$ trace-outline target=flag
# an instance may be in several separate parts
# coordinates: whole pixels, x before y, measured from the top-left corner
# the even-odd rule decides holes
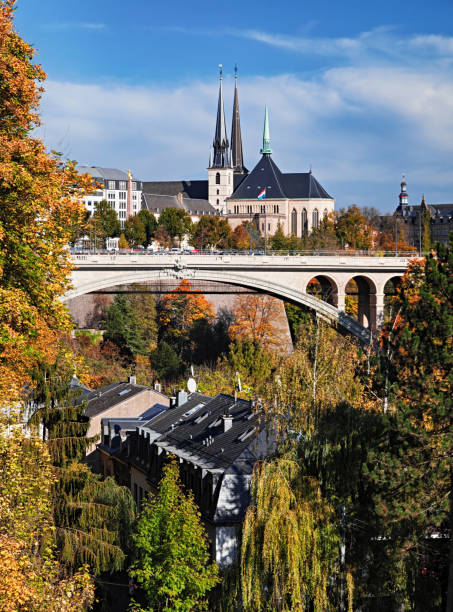
[[[257,199],[259,200],[264,199],[266,195],[266,188],[265,188],[258,194]]]

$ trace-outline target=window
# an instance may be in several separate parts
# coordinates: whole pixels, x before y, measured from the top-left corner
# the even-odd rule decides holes
[[[119,194],[119,199],[122,200],[126,200],[126,192],[124,191],[120,191]]]
[[[133,194],[132,197],[133,200],[137,200],[137,195],[135,194]]]
[[[115,181],[108,181],[108,189],[113,190],[115,190]]]
[[[219,189],[217,189],[217,195],[219,195]]]
[[[127,185],[126,181],[120,181],[119,184],[119,189],[121,190],[125,190],[127,189]]]
[[[239,214],[239,207],[238,205],[234,205],[233,208],[234,214]]]
[[[108,200],[114,200],[115,198],[115,193],[109,192],[108,195]]]
[[[319,225],[319,214],[317,209],[314,209],[312,215],[312,223],[313,229],[317,229]]]
[[[219,204],[219,199],[216,200],[217,204],[218,206]]]
[[[307,233],[308,225],[307,210],[304,208],[301,214],[301,228],[302,236],[306,235]]]
[[[260,210],[261,214],[265,214],[266,210],[266,206],[265,205],[261,205],[260,208]]]
[[[324,209],[323,216],[324,219],[327,219],[328,215],[328,210],[326,209]]]
[[[279,205],[274,205],[274,214],[278,214],[279,212]]]
[[[261,228],[264,233],[265,226],[264,222],[263,224],[262,222],[261,227]]]
[[[268,231],[272,230],[271,229],[271,226],[269,222],[268,224]]]
[[[216,174],[215,181],[217,185],[220,185],[220,174],[218,171]]]
[[[134,192],[137,188],[137,186],[136,182],[132,182],[132,189]]]
[[[297,212],[294,208],[291,214],[291,233],[295,236],[297,236]]]
[[[247,205],[247,211],[250,215],[252,212],[252,205]]]

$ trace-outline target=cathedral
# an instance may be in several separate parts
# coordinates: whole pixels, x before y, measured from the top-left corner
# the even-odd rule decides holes
[[[270,141],[269,114],[266,107],[264,117],[263,144],[260,152],[261,158],[250,173],[244,165],[239,105],[238,82],[236,70],[231,134],[231,146],[228,138],[223,99],[223,78],[220,70],[216,124],[212,151],[209,162],[207,180],[170,181],[143,181],[142,206],[158,216],[166,207],[182,207],[191,215],[219,214],[227,218],[233,229],[244,222],[252,222],[263,236],[274,234],[279,224],[284,233],[302,237],[317,228],[322,218],[334,211],[334,200],[325,190],[311,173],[283,173],[273,159]]]

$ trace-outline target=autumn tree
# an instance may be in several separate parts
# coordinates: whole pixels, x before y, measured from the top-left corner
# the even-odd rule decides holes
[[[352,205],[347,210],[341,209],[336,219],[335,230],[338,238],[342,246],[348,246],[353,249],[368,250],[372,248],[373,244],[373,229],[370,223],[364,216],[356,205]]]
[[[73,228],[83,217],[84,209],[82,197],[91,187],[91,178],[78,176],[73,162],[64,162],[57,156],[49,156],[41,141],[31,136],[31,131],[40,124],[37,112],[45,74],[41,68],[33,63],[34,50],[15,31],[12,20],[15,0],[0,1],[0,265],[0,397],[9,401],[20,394],[23,385],[29,378],[29,373],[36,361],[52,361],[56,335],[71,324],[67,310],[58,298],[68,290],[71,265],[66,247],[71,237]]]
[[[247,511],[243,529],[241,559],[241,591],[244,610],[252,612],[270,609],[278,611],[339,610],[339,599],[331,596],[331,581],[338,577],[339,533],[334,509],[323,499],[316,481],[303,475],[296,462],[284,457],[257,464],[254,470],[252,485],[252,503]]]
[[[163,468],[163,476],[156,496],[149,496],[146,500],[138,521],[134,536],[135,552],[135,560],[131,572],[145,592],[148,606],[147,610],[159,609],[164,612],[202,610],[206,609],[206,595],[219,582],[217,565],[209,562],[209,546],[192,493],[183,492],[179,476],[178,463],[173,459]]]
[[[216,247],[227,248],[229,244],[229,239],[231,232],[231,228],[226,219],[216,216],[202,216],[192,227],[190,242],[196,249],[218,248]]]
[[[190,353],[192,346],[190,340],[190,334],[193,327],[196,322],[202,320],[212,321],[214,318],[214,312],[210,304],[200,291],[193,291],[190,282],[184,278],[172,293],[167,294],[163,297],[159,306],[160,311],[159,316],[160,332],[161,338],[173,346],[179,357],[182,357],[184,351]]]
[[[54,526],[52,514],[52,490],[55,478],[46,445],[32,436],[26,437],[16,423],[5,422],[3,418],[0,427],[0,554],[2,561],[0,565],[0,609],[6,612],[15,612],[21,610],[47,610],[51,612],[71,612],[76,609],[82,611],[90,609],[94,599],[94,585],[85,568],[77,569],[70,578],[65,577],[63,567],[56,560],[53,547],[54,535]]]
[[[241,250],[245,250],[249,249],[250,241],[250,237],[245,227],[241,224],[235,228],[231,234],[230,239],[230,244],[232,249]]]
[[[129,249],[129,244],[127,240],[126,239],[124,232],[123,231],[120,235],[118,243],[118,248],[121,250],[125,249]]]
[[[230,335],[233,339],[238,338],[248,338],[254,341],[261,343],[266,347],[274,346],[278,343],[278,339],[276,323],[282,315],[279,306],[279,302],[273,297],[266,295],[253,295],[241,295],[236,298],[233,308],[234,321],[230,328]]]

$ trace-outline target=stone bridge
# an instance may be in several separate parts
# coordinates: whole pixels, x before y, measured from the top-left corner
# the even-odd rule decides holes
[[[352,334],[363,342],[369,342],[371,333],[383,322],[385,289],[389,282],[397,283],[406,270],[409,257],[399,257],[340,255],[303,256],[265,255],[160,255],[140,254],[105,254],[73,255],[72,289],[63,297],[64,301],[89,293],[115,286],[149,282],[172,278],[226,283],[268,294],[314,310],[321,316],[336,323],[341,331]],[[356,320],[345,314],[345,300],[350,283],[354,280],[357,291],[358,314]],[[322,299],[307,292],[308,285],[314,279]]]

